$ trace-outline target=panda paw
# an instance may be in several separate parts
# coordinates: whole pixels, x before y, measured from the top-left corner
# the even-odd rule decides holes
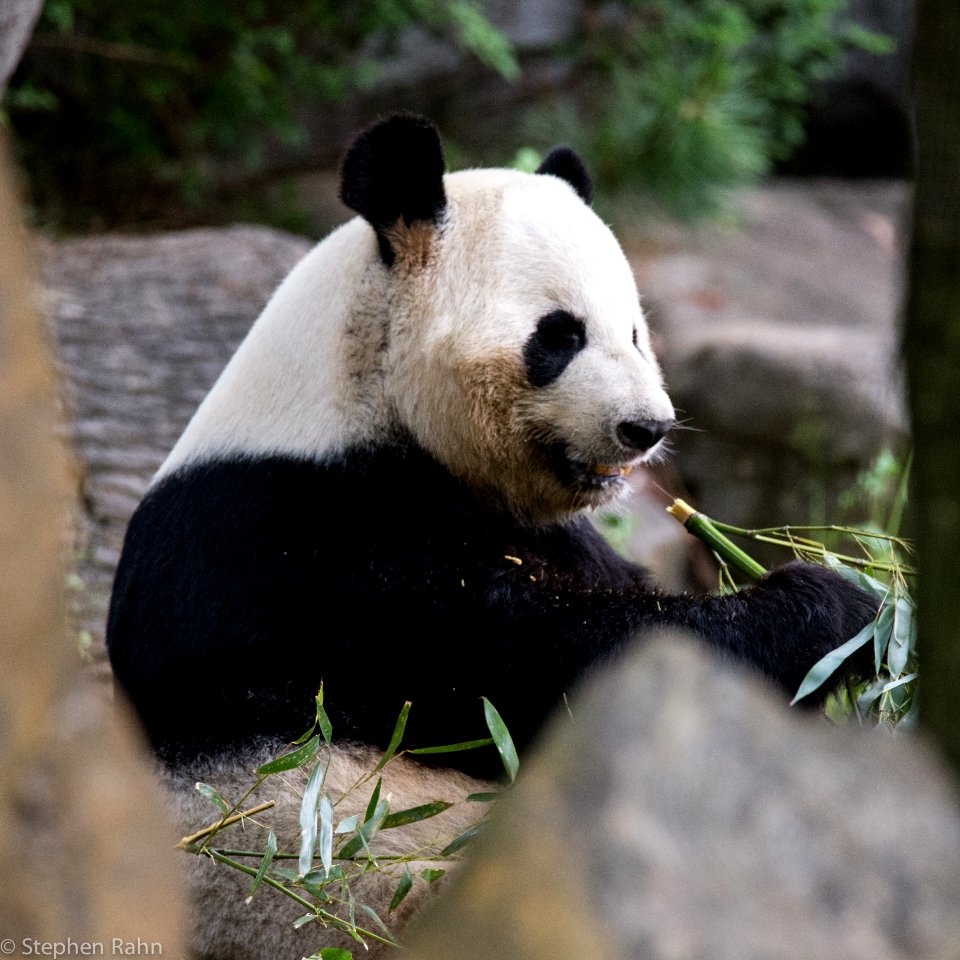
[[[758,590],[769,600],[776,598],[777,617],[780,627],[780,665],[787,668],[778,679],[793,695],[810,668],[825,655],[850,640],[877,616],[879,599],[828,568],[800,561],[794,561],[771,571],[758,583]],[[874,672],[873,645],[868,642],[844,662],[835,677],[837,681],[849,676],[869,676]],[[825,698],[831,685],[818,697],[815,693],[804,700],[812,704]]]

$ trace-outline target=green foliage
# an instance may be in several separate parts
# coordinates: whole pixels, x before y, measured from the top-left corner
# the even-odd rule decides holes
[[[340,102],[371,87],[379,75],[378,62],[390,53],[403,30],[416,25],[445,36],[505,76],[515,76],[518,68],[508,41],[486,20],[481,0],[358,0],[347,5],[329,0],[307,0],[294,4],[272,4],[259,0],[138,0],[47,0],[31,44],[5,99],[24,166],[30,173],[35,202],[48,220],[75,227],[129,221],[149,216],[157,204],[173,196],[197,208],[214,196],[226,163],[238,177],[262,170],[267,152],[304,142],[303,107],[315,101]]]
[[[492,737],[441,747],[401,750],[400,745],[411,707],[408,701],[401,710],[389,746],[377,763],[341,795],[331,796],[326,785],[328,771],[336,759],[332,748],[332,726],[324,708],[322,688],[316,699],[316,719],[309,729],[282,755],[259,766],[256,779],[241,799],[231,805],[214,786],[197,782],[196,788],[220,814],[217,822],[180,842],[180,849],[206,857],[253,877],[247,900],[267,889],[281,893],[308,911],[293,923],[298,928],[314,922],[346,933],[365,947],[369,940],[395,945],[394,935],[371,905],[357,901],[352,886],[364,874],[375,872],[397,881],[387,913],[395,911],[417,883],[430,885],[444,875],[445,869],[431,865],[411,873],[411,864],[451,860],[483,830],[482,818],[456,837],[438,835],[433,842],[410,853],[392,854],[380,841],[380,834],[436,817],[454,806],[450,801],[438,800],[391,812],[389,798],[381,796],[382,781],[377,774],[406,752],[431,754],[496,746],[511,782],[519,766],[511,736],[495,707],[483,697],[484,718]],[[299,803],[300,839],[297,850],[279,850],[276,834],[252,819],[252,814],[266,810],[272,802],[250,809],[250,815],[236,816],[251,795],[267,783],[278,791],[294,791],[288,775],[299,768],[307,778]],[[344,802],[356,804],[358,790],[378,778],[362,811],[345,817],[337,810]],[[306,960],[350,960],[352,952],[324,946]],[[232,829],[242,825],[245,850],[235,850],[228,845]],[[464,802],[491,802],[498,793],[470,794]],[[267,832],[261,850],[252,839],[257,828]],[[357,922],[358,911],[372,920],[374,929]],[[283,865],[296,861],[296,869]]]
[[[827,76],[850,45],[881,52],[886,49],[882,38],[861,29],[833,29],[841,0],[616,0],[598,4],[583,42],[569,52],[576,70],[589,78],[587,98],[566,100],[537,126],[563,127],[569,140],[588,157],[600,188],[615,194],[640,187],[676,214],[694,219],[715,214],[724,208],[730,188],[755,182],[775,161],[786,158],[803,137],[804,108],[814,82]]]

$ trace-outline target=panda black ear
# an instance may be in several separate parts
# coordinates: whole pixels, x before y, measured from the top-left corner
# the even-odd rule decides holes
[[[571,185],[585,203],[591,204],[593,190],[590,176],[580,156],[572,148],[565,146],[560,146],[553,149],[542,162],[536,172],[540,174],[547,174],[559,177]]]
[[[443,184],[445,162],[441,139],[436,129],[427,119],[411,114],[398,114],[376,123],[361,133],[348,151],[342,167],[340,196],[344,203],[367,220],[376,230],[382,258],[389,267],[397,256],[390,236],[400,224],[408,228],[416,222],[438,223],[446,207],[446,197]]]

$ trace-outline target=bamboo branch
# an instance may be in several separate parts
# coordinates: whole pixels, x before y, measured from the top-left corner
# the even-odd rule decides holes
[[[366,929],[350,923],[337,916],[326,911],[302,897],[286,886],[267,875],[263,877],[262,883],[283,893],[315,915],[321,922],[328,923],[339,929],[350,931],[355,931],[359,934],[380,943],[395,947],[400,946],[396,942]],[[258,871],[254,868],[226,856],[215,849],[204,848],[203,853],[250,876],[256,876]]]
[[[223,828],[267,810],[275,805],[275,800],[269,800],[247,810],[221,820],[191,835],[184,837],[176,844],[177,848],[187,849],[199,840]]]

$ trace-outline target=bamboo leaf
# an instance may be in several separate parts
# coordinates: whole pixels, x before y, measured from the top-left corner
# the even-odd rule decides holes
[[[378,805],[379,801],[382,784],[382,778],[378,778],[377,784],[371,794],[364,815],[364,823],[371,820]]]
[[[301,841],[298,865],[300,877],[304,876],[311,870],[317,838],[317,815],[326,768],[323,762],[318,760],[309,778],[301,803],[299,821],[300,819]]]
[[[874,635],[875,671],[879,675],[884,657],[887,653],[893,629],[894,604],[885,604],[876,618],[874,625],[875,630]]]
[[[334,832],[337,834],[348,834],[353,832],[356,830],[359,823],[359,814],[355,814],[351,816],[343,819],[338,823]]]
[[[320,736],[314,735],[311,739],[296,749],[259,767],[256,771],[258,776],[264,776],[296,768],[303,765],[313,759],[320,750]]]
[[[837,573],[859,586],[867,592],[872,594],[881,599],[887,598],[890,593],[890,587],[886,584],[857,569],[843,563],[830,553],[826,553],[823,558],[826,565],[830,567]]]
[[[883,685],[882,692],[886,693],[896,688],[900,687],[917,679],[918,677],[918,673],[911,673],[911,674],[904,676]]]
[[[391,932],[389,929],[373,908],[367,904],[360,904],[360,907],[388,936],[392,936]]]
[[[429,803],[390,814],[385,818],[380,829],[390,829],[431,818],[450,808],[454,804],[444,801],[434,801]]]
[[[482,697],[485,719],[495,745],[500,755],[509,780],[513,782],[519,769],[519,760],[511,737],[500,715],[494,706],[486,697]]]
[[[429,883],[433,883],[444,875],[446,871],[444,869],[434,868],[428,868],[421,871],[419,875]]]
[[[328,797],[325,795],[320,798],[319,809],[320,831],[318,849],[325,876],[329,876],[332,865],[333,831],[333,807]]]
[[[332,725],[326,712],[324,706],[324,686],[322,681],[316,698],[316,714],[315,725],[320,727],[321,734],[327,745],[330,745],[332,737]]]
[[[470,842],[481,833],[483,828],[482,824],[477,824],[467,829],[452,841],[441,851],[440,856],[443,857],[451,855],[459,850]]]
[[[883,693],[885,681],[878,679],[869,684],[866,688],[857,698],[857,705],[861,712],[866,714]]]
[[[194,787],[203,797],[219,808],[222,813],[227,814],[231,808],[220,792],[211,786],[202,782],[197,782]]]
[[[892,630],[892,635],[887,652],[887,665],[892,678],[896,678],[900,676],[905,668],[911,651],[911,639],[913,615],[913,610],[911,604],[904,596],[896,601]]]
[[[268,834],[267,842],[264,855],[245,902],[249,903],[261,884],[266,873],[272,863],[277,851],[277,840],[274,833],[271,829]]]
[[[349,840],[339,852],[338,857],[342,859],[348,859],[353,857],[362,849],[366,849],[368,854],[372,857],[368,844],[379,830],[387,815],[388,809],[388,800],[382,800],[378,804],[374,813],[359,829],[356,836]]]
[[[322,704],[318,703],[317,712],[317,722],[324,740],[328,746],[332,742],[332,724]]]
[[[871,622],[866,626],[854,637],[838,648],[828,653],[811,668],[804,679],[791,703],[793,705],[822,685],[850,655],[870,641],[874,634],[875,622]]]
[[[328,871],[314,869],[301,878],[295,875],[294,879],[298,880],[304,885],[311,885],[315,887],[321,887],[331,882],[344,879],[344,873],[342,869],[339,865],[335,865]]]
[[[469,802],[480,802],[484,803],[489,802],[493,802],[499,798],[499,792],[478,792],[469,794],[465,799]]]
[[[316,712],[314,721],[311,725],[302,735],[292,742],[294,746],[302,744],[311,738],[315,732],[319,716],[319,712],[322,706],[323,700],[323,683],[321,682],[320,688],[315,699],[316,708]]]
[[[409,714],[411,704],[408,700],[403,706],[398,717],[391,739],[383,756],[371,774],[376,773],[384,767],[394,755],[402,739]]]
[[[294,929],[298,929],[310,922],[317,920],[318,918],[317,914],[313,913],[308,913],[296,919],[293,923]]]
[[[485,738],[440,746],[409,749],[406,753],[413,754],[438,754],[465,751],[495,744],[492,738]]]
[[[399,882],[388,908],[388,912],[393,912],[400,904],[409,892],[413,885],[413,878],[407,866]]]

